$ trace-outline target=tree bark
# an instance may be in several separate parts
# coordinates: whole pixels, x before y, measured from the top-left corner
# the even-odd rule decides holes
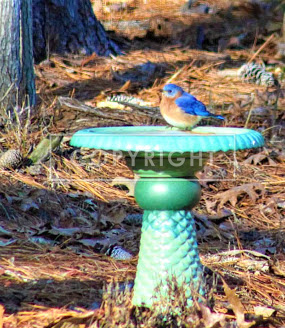
[[[34,32],[33,36],[34,46],[34,58],[36,63],[48,57],[50,53],[67,54],[65,53],[84,54],[89,55],[93,53],[105,56],[111,54],[117,54],[121,52],[113,41],[109,39],[101,23],[96,19],[91,6],[90,0],[33,0],[33,24]]]
[[[2,0],[0,3],[0,87],[0,109],[2,113],[11,107],[35,105],[35,88],[33,64],[32,23],[32,0]]]

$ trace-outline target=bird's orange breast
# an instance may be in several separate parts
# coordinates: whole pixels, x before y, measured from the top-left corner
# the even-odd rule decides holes
[[[160,110],[162,115],[167,122],[168,123],[173,126],[180,128],[191,128],[197,124],[201,119],[201,117],[200,116],[192,115],[186,113],[175,104],[175,98],[169,98],[163,95],[162,98],[160,105]]]

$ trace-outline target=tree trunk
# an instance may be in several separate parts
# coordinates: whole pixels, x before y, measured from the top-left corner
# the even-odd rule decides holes
[[[117,54],[121,52],[114,42],[109,39],[101,23],[96,19],[91,6],[90,0],[33,0],[33,24],[34,32],[33,36],[34,46],[34,55],[35,63],[47,58],[50,53],[66,54],[64,53],[84,54],[89,55],[93,53],[101,55]]]
[[[35,89],[33,63],[32,24],[32,0],[2,0],[0,3],[0,87],[0,109],[2,113],[11,107],[35,105]]]

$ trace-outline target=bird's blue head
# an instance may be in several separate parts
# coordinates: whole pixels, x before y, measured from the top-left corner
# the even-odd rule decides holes
[[[185,91],[182,88],[174,84],[166,84],[163,89],[163,93],[166,97],[173,98],[177,96],[178,94],[179,96]]]

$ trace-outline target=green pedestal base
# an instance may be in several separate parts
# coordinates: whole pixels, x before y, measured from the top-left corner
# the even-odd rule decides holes
[[[201,195],[201,186],[195,177],[190,178],[142,178],[137,181],[135,189],[135,198],[140,207],[144,209],[151,210],[171,211],[173,210],[192,209],[199,202]]]
[[[139,260],[135,282],[133,302],[134,305],[151,307],[151,305],[162,297],[167,299],[169,288],[168,284],[172,281],[177,281],[178,285],[183,285],[186,289],[186,297],[190,306],[192,303],[192,295],[194,290],[196,294],[204,295],[204,289],[202,276],[203,272],[203,268],[199,258],[194,221],[190,213],[185,211],[150,211],[146,210],[143,217],[143,221]]]

